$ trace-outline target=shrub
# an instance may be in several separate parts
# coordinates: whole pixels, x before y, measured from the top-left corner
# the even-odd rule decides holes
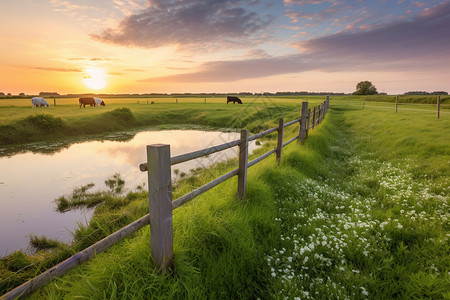
[[[30,126],[36,129],[50,131],[54,132],[64,127],[65,125],[64,121],[59,117],[55,117],[51,115],[47,114],[39,114],[35,115],[31,115],[27,117],[20,122],[22,126],[26,126],[24,127]]]
[[[107,119],[123,125],[134,125],[136,121],[134,116],[130,109],[122,107],[123,108],[118,108],[112,111],[107,112],[102,116]]]

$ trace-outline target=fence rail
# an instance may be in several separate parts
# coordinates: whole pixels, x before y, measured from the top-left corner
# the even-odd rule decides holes
[[[328,96],[325,101],[311,110],[308,106],[308,102],[302,102],[301,117],[286,123],[282,117],[279,121],[279,125],[249,137],[248,130],[242,130],[240,139],[205,149],[181,155],[170,157],[170,145],[156,144],[147,146],[147,162],[139,165],[140,171],[148,173],[149,201],[149,214],[128,225],[93,245],[78,253],[4,295],[0,299],[12,299],[21,298],[31,294],[54,279],[60,277],[97,254],[103,251],[124,238],[150,223],[152,257],[161,269],[167,268],[171,263],[173,256],[173,242],[172,211],[234,176],[238,175],[238,185],[237,192],[240,199],[245,198],[247,181],[247,169],[255,165],[275,153],[276,159],[280,164],[282,153],[282,148],[295,141],[303,142],[308,137],[308,131],[321,123],[329,108],[329,101]],[[194,159],[228,149],[235,146],[239,146],[239,167],[190,192],[172,201],[171,174],[171,166]],[[277,147],[248,162],[248,143],[264,136],[278,131]],[[283,143],[284,128],[291,126],[299,122],[299,133],[293,138]]]
[[[140,165],[140,170],[148,172],[149,199],[152,255],[156,263],[163,269],[169,265],[173,255],[172,211],[234,176],[238,176],[237,196],[241,199],[245,198],[247,181],[247,169],[273,154],[276,154],[276,159],[279,164],[282,156],[282,148],[295,141],[303,142],[306,138],[309,131],[321,123],[329,108],[329,99],[312,109],[308,109],[308,102],[303,102],[300,118],[284,123],[284,119],[280,117],[278,126],[248,137],[248,130],[242,130],[240,139],[205,149],[177,156],[170,159],[170,145],[147,145],[148,161]],[[239,167],[190,192],[172,201],[170,170],[171,165],[197,158],[231,148],[232,147],[239,146]],[[248,142],[265,136],[278,131],[277,140],[277,147],[260,156],[252,161],[248,162]],[[284,128],[299,123],[299,134],[283,143]],[[154,235],[153,231],[160,233],[164,232],[164,234]],[[164,208],[155,210],[151,207]],[[161,194],[161,190],[169,191]],[[165,177],[157,180],[158,176]]]

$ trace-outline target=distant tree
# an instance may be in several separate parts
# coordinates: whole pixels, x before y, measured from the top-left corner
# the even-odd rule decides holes
[[[425,91],[409,91],[403,94],[407,95],[430,95],[430,93]]]
[[[60,94],[56,92],[40,92],[39,95],[42,96],[57,96]]]
[[[448,95],[448,92],[442,91],[435,91],[430,94],[434,95]]]
[[[360,81],[356,86],[356,91],[352,94],[357,95],[371,95],[378,94],[376,87],[369,81]]]
[[[4,92],[0,92],[0,96],[5,96],[5,93]]]
[[[25,93],[19,93],[19,96],[25,96]]]

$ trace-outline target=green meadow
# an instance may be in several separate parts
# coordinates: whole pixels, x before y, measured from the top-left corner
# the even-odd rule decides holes
[[[197,125],[218,128],[230,128],[237,129],[245,127],[251,131],[256,132],[270,125],[259,121],[267,116],[273,117],[274,119],[285,116],[287,112],[293,112],[294,119],[299,116],[299,106],[302,101],[309,101],[315,105],[323,101],[323,97],[296,98],[292,97],[273,98],[272,97],[242,97],[244,105],[232,104],[226,104],[226,98],[222,97],[210,98],[179,98],[176,104],[177,98],[103,98],[106,103],[106,107],[93,107],[79,108],[77,98],[56,98],[56,107],[49,99],[50,107],[31,108],[30,99],[0,99],[0,146],[28,143],[46,140],[64,139],[76,137],[88,137],[94,135],[141,128],[150,126]]]
[[[169,269],[161,273],[152,261],[150,246],[150,231],[148,226],[35,293],[31,299],[148,299],[237,299],[450,299],[450,228],[449,224],[450,168],[450,117],[447,98],[441,99],[444,108],[437,120],[435,105],[402,102],[396,113],[393,97],[379,96],[378,101],[361,97],[331,97],[331,108],[322,124],[310,132],[304,144],[293,143],[284,148],[281,164],[277,166],[274,155],[248,170],[247,197],[242,201],[236,197],[237,178],[229,180],[174,211],[174,261]],[[244,101],[244,105],[223,104],[223,99],[206,100],[194,99],[188,103],[146,103],[147,100],[127,99],[99,108],[81,109],[70,103],[44,109],[6,105],[0,108],[2,127],[35,124],[26,118],[40,115],[41,111],[51,116],[48,122],[60,122],[53,134],[59,138],[95,134],[110,131],[151,126],[191,124],[224,128],[246,128],[254,133],[277,125],[279,116],[288,121],[299,117],[301,97],[278,97],[267,100]],[[88,226],[82,226],[75,232],[73,245],[65,245],[40,237],[35,237],[36,256],[27,256],[18,251],[0,261],[0,294],[147,213],[148,203],[146,188],[141,186],[126,194],[121,193],[120,177],[110,178],[103,193],[89,193],[89,187],[76,188],[70,197],[56,201],[62,211],[95,205],[95,215]],[[189,176],[177,179],[173,187],[174,199],[236,167],[237,161],[232,160],[204,169],[198,169]],[[262,140],[262,146],[249,160],[275,147],[276,135]],[[97,125],[106,120],[120,125],[90,131],[86,124]],[[42,138],[53,138],[41,129],[43,120],[32,132]],[[285,141],[298,134],[298,127],[292,126],[285,131]],[[307,97],[311,107],[324,101],[324,97]],[[32,138],[19,138],[11,132],[10,141],[20,143]]]

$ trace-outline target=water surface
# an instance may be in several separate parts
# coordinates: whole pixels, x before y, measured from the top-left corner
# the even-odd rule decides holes
[[[136,186],[147,182],[147,174],[139,171],[139,164],[146,161],[146,145],[159,143],[171,145],[171,157],[238,139],[241,134],[234,132],[221,132],[193,130],[164,130],[140,132],[127,141],[89,141],[65,146],[57,152],[46,153],[45,149],[59,149],[52,144],[39,143],[40,153],[28,151],[27,148],[36,149],[36,145],[25,146],[13,155],[0,157],[0,257],[18,249],[27,250],[30,234],[42,235],[65,242],[70,242],[72,233],[77,226],[78,222],[87,223],[92,215],[92,210],[77,210],[65,213],[56,212],[53,200],[63,195],[70,194],[74,188],[91,183],[96,184],[92,191],[107,189],[103,182],[116,173],[120,173],[126,183],[125,187],[132,191]],[[189,173],[189,170],[227,159],[237,157],[237,147],[206,157],[172,166],[172,178],[175,178],[174,171]],[[252,142],[249,146],[250,151],[256,148]],[[128,132],[123,136],[131,136]]]

